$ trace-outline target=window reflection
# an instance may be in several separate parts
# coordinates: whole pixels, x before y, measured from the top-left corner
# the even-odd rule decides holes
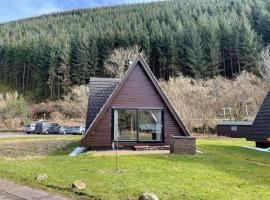
[[[151,110],[146,109],[142,110],[120,109],[118,110],[114,110],[114,139],[121,141],[162,141],[162,110]]]

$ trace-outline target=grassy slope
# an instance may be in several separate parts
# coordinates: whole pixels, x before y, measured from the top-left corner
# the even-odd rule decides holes
[[[82,199],[81,197],[97,199],[135,199],[141,192],[154,192],[162,199],[259,199],[270,199],[270,193],[269,189],[270,181],[270,154],[244,149],[239,146],[244,145],[252,145],[254,144],[243,140],[228,140],[202,139],[198,141],[198,149],[205,153],[194,156],[184,155],[139,155],[121,156],[119,160],[121,173],[114,173],[115,158],[113,156],[95,157],[94,154],[83,154],[77,157],[67,157],[66,154],[71,149],[48,156],[32,158],[12,159],[0,157],[0,177],[40,186],[50,190],[62,192],[74,197]],[[70,189],[71,183],[78,179],[83,180],[87,185],[86,190],[81,193],[82,196]],[[49,178],[42,183],[34,183],[34,177],[40,173],[47,173]]]

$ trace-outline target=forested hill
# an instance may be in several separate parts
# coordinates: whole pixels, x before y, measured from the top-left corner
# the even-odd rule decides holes
[[[220,74],[227,77],[231,77],[243,70],[256,71],[258,51],[270,41],[270,0],[179,0],[177,1],[170,1],[92,9],[79,10],[42,16],[24,20],[0,24],[0,83],[13,87],[22,92],[27,91],[34,91],[35,96],[40,100],[47,98],[58,98],[65,94],[73,84],[86,84],[90,76],[104,76],[103,63],[112,50],[118,47],[126,47],[138,45],[143,49],[146,54],[152,70],[157,77],[168,79],[169,76],[173,76],[180,72],[186,75],[202,78],[210,77]]]

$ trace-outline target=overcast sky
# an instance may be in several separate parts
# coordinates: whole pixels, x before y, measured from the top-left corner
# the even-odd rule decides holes
[[[37,15],[46,14],[58,11],[62,11],[80,8],[98,7],[102,6],[115,5],[131,3],[146,2],[155,1],[153,0],[0,0],[0,22],[8,22],[8,21],[20,19],[28,17],[37,16]]]

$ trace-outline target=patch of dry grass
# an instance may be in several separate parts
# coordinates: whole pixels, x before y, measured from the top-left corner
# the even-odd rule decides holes
[[[35,139],[27,140],[19,139],[21,140],[14,139],[16,140],[6,140],[0,141],[0,156],[11,158],[25,158],[29,159],[33,157],[47,155],[54,153],[55,153],[68,147],[76,142],[78,140],[70,139],[58,139],[54,140],[50,139]]]

